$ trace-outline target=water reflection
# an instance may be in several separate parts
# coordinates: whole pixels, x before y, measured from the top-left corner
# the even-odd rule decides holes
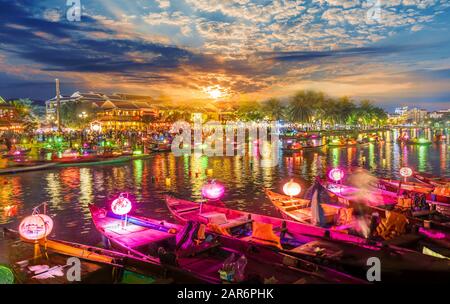
[[[19,219],[30,213],[33,207],[45,201],[49,201],[49,214],[54,217],[55,225],[54,236],[59,238],[94,244],[99,241],[99,237],[93,228],[88,209],[88,203],[105,205],[121,192],[129,192],[135,201],[135,213],[162,219],[172,218],[163,201],[165,193],[172,193],[180,197],[197,200],[201,199],[201,187],[208,179],[216,178],[226,185],[226,192],[224,199],[228,207],[273,215],[278,215],[264,194],[264,187],[274,188],[280,191],[283,184],[290,178],[298,179],[304,188],[318,175],[325,175],[328,167],[362,166],[375,175],[398,178],[398,168],[406,165],[418,170],[440,175],[448,174],[450,166],[448,162],[448,144],[434,144],[427,146],[410,146],[396,143],[399,131],[394,130],[381,133],[386,142],[347,148],[325,148],[284,155],[280,152],[278,156],[279,164],[273,167],[261,166],[259,160],[249,156],[221,157],[212,157],[197,155],[184,155],[176,158],[170,153],[154,154],[149,158],[118,165],[65,168],[25,173],[9,176],[0,176],[0,224],[7,223],[13,227],[17,227]],[[17,215],[9,214],[4,211],[7,206],[17,206],[18,210]]]

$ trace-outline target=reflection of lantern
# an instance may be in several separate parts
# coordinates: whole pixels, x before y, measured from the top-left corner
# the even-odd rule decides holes
[[[400,174],[401,176],[407,178],[405,177],[409,177],[412,176],[413,172],[411,168],[407,167],[402,167],[400,170]]]
[[[225,189],[223,185],[219,183],[218,183],[213,180],[202,187],[202,196],[206,198],[211,200],[215,200],[220,199],[223,195],[225,191]]]
[[[335,182],[341,181],[343,179],[344,175],[344,171],[342,169],[338,168],[335,168],[329,171],[328,177]]]
[[[34,214],[23,219],[19,226],[19,232],[22,237],[28,240],[38,240],[48,236],[51,232],[53,227],[53,220],[48,216],[44,214]]]
[[[131,211],[132,205],[131,201],[127,198],[122,195],[124,194],[120,194],[119,198],[116,199],[112,202],[111,207],[112,212],[117,215],[125,215],[129,213]]]
[[[286,183],[283,187],[283,192],[290,197],[298,195],[301,191],[301,187],[299,184],[295,182],[291,179],[290,181]]]

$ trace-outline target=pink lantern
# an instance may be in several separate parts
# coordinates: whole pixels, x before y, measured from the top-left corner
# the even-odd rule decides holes
[[[125,194],[121,193],[118,198],[113,201],[111,205],[111,209],[114,214],[119,215],[125,215],[129,213],[130,212],[132,208],[132,204],[130,200],[128,198],[124,197],[124,195]]]
[[[206,184],[202,187],[202,196],[208,199],[213,200],[217,200],[221,198],[224,194],[225,190],[225,188],[222,184],[218,183],[214,180],[212,180],[212,181]]]
[[[34,214],[23,219],[19,226],[19,232],[22,237],[28,240],[38,240],[47,237],[51,233],[53,226],[53,220],[48,216],[44,214]]]
[[[338,182],[342,180],[344,176],[344,171],[342,169],[338,168],[334,168],[329,172],[328,177],[335,182]]]
[[[290,180],[290,181],[286,183],[283,187],[283,192],[287,195],[291,197],[298,195],[301,191],[301,186],[297,183],[293,181],[293,179]]]
[[[407,167],[402,167],[399,172],[401,176],[407,178],[405,177],[409,177],[412,176],[413,172],[411,168]]]

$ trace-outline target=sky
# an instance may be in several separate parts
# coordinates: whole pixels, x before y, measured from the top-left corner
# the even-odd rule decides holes
[[[45,100],[55,96],[54,79],[60,78],[63,95],[69,95],[76,91],[119,92],[148,95],[161,99],[182,102],[193,100],[242,102],[248,100],[263,100],[273,97],[287,99],[299,90],[309,89],[320,90],[331,96],[348,96],[356,100],[369,99],[388,110],[400,105],[418,106],[429,110],[450,108],[450,2],[446,0],[320,0],[313,1],[281,0],[272,1],[260,0],[73,0],[0,0],[0,96],[7,98],[28,98]],[[80,5],[80,19],[74,18],[78,1]]]

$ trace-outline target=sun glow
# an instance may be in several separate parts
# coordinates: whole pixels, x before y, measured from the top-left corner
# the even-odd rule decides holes
[[[209,95],[210,98],[215,99],[215,100],[220,99],[228,95],[227,90],[218,85],[214,85],[216,86],[210,86],[203,89],[203,93],[204,92]]]

